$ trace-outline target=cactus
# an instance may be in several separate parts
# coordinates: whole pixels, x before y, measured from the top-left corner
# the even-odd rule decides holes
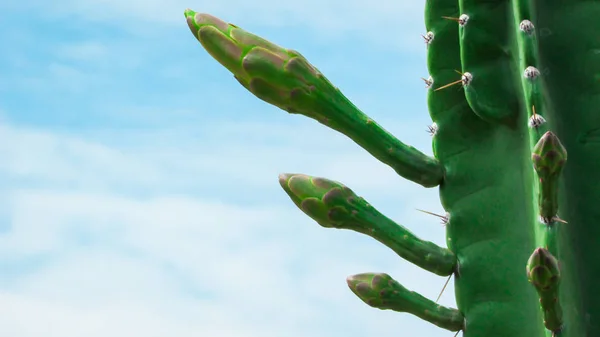
[[[277,45],[212,16],[188,10],[184,11],[190,30],[210,55],[229,70],[238,82],[258,98],[292,114],[301,114],[345,135],[405,178],[428,188],[438,187],[442,205],[446,211],[447,249],[421,239],[373,208],[370,204],[340,182],[299,174],[281,174],[278,181],[295,204],[322,227],[353,230],[378,240],[406,260],[440,276],[454,276],[457,308],[447,308],[405,288],[385,273],[368,273],[351,276],[346,280],[352,292],[371,307],[409,313],[450,331],[462,332],[465,337],[589,337],[600,336],[600,293],[595,284],[600,275],[597,240],[600,236],[600,20],[600,1],[537,1],[427,0],[425,14],[427,61],[430,76],[426,79],[433,145],[433,158],[400,141],[351,103],[320,71],[298,52]],[[453,85],[462,86],[462,90],[446,90]]]

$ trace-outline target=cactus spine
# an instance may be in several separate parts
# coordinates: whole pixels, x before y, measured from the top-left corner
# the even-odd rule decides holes
[[[406,260],[440,276],[454,275],[457,308],[447,308],[408,290],[384,273],[366,273],[347,277],[348,286],[362,300],[372,307],[410,313],[450,331],[462,331],[465,337],[569,337],[600,336],[600,298],[595,281],[600,277],[597,239],[600,235],[600,62],[600,1],[538,1],[427,0],[425,14],[427,61],[430,76],[425,81],[432,124],[433,158],[398,140],[361,111],[298,52],[281,47],[212,16],[188,10],[184,11],[190,30],[206,50],[234,75],[235,79],[255,96],[288,112],[307,116],[345,135],[402,176],[425,187],[439,186],[440,199],[446,211],[447,249],[421,239],[375,210],[370,204],[339,182],[300,174],[281,174],[278,181],[295,204],[322,227],[354,230],[380,241]],[[461,85],[464,90],[444,90],[452,85]]]

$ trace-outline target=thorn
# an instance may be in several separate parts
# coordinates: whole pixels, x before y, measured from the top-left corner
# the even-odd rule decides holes
[[[536,106],[532,105],[532,113],[534,117],[536,116],[536,112],[535,107]]]
[[[436,216],[443,219],[444,218],[446,217],[438,214],[423,210],[419,209],[415,209],[421,212],[435,216]]]
[[[453,337],[455,337],[463,330],[458,330]]]
[[[454,71],[458,74],[462,76],[463,75],[465,74],[461,72],[460,71],[455,69]]]
[[[465,14],[461,14],[459,18],[450,17],[446,16],[442,16],[442,18],[458,22],[460,26],[465,26],[469,19],[469,16]]]
[[[433,82],[434,82],[432,77],[430,75],[428,79],[421,77],[421,78],[425,83],[427,89],[431,88],[432,84],[433,86]]]
[[[568,222],[562,219],[557,216],[555,216],[552,220],[556,222],[565,223],[563,224],[568,224]]]
[[[447,84],[441,87],[434,90],[434,91],[438,91],[449,87],[457,84],[462,83],[462,79],[460,80],[458,80],[454,82]]]
[[[424,213],[438,217],[441,219],[442,219],[442,224],[445,225],[448,223],[449,219],[447,215],[445,216],[440,215],[438,214],[423,210],[419,209],[415,209],[417,210]]]
[[[461,19],[457,18],[451,17],[446,16],[442,16],[442,18],[450,20],[457,21],[457,22]]]
[[[441,297],[447,286],[452,276],[451,274],[446,281],[442,289],[435,302],[437,303]]]
[[[473,78],[472,74],[468,72],[462,73],[457,70],[454,71],[461,75],[461,79],[445,85],[441,87],[434,90],[434,91],[438,91],[449,87],[458,84],[462,83],[463,86],[467,86],[472,82]]]

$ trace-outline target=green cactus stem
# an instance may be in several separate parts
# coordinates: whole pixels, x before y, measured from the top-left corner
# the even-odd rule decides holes
[[[538,201],[540,216],[544,223],[550,223],[555,219],[558,209],[558,187],[560,174],[567,160],[567,154],[566,150],[556,135],[548,130],[539,140],[532,152],[532,159],[534,168],[539,178],[539,184]]]
[[[453,274],[457,309],[418,309],[435,305],[407,291],[385,274],[363,274],[349,278],[349,287],[370,306],[414,313],[429,321],[440,322],[449,317],[451,330],[461,329],[464,337],[567,337],[600,336],[600,301],[597,282],[600,276],[598,253],[600,230],[600,75],[600,1],[580,0],[523,0],[501,1],[465,0],[426,0],[424,37],[429,75],[424,76],[430,117],[434,159],[404,144],[366,116],[298,52],[278,46],[209,15],[186,11],[187,22],[195,37],[215,59],[232,72],[239,82],[255,96],[290,113],[305,115],[344,134],[406,178],[427,187],[439,186],[440,200],[445,212],[447,249],[422,240],[384,216],[339,182],[299,175],[282,175],[279,182],[298,207],[324,227],[349,229],[372,236],[408,260],[439,275]]]
[[[510,44],[509,33],[502,31],[509,17],[507,2],[458,1],[454,0],[427,0],[425,12],[425,29],[436,36],[427,49],[427,67],[435,85],[428,92],[429,114],[438,127],[433,140],[434,155],[446,168],[446,177],[440,188],[440,201],[451,219],[446,226],[448,248],[458,256],[460,273],[454,281],[457,306],[466,318],[465,337],[509,337],[542,336],[544,332],[536,294],[528,283],[522,269],[536,244],[533,219],[537,220],[534,199],[533,179],[528,138],[527,118],[517,98],[509,96],[518,94],[520,72],[512,57],[506,54]],[[446,89],[434,91],[457,78],[456,70],[472,75],[470,80],[463,83],[463,90]],[[460,18],[461,15],[469,15],[466,25],[443,17]]]
[[[393,168],[398,174],[425,187],[434,187],[440,184],[444,175],[443,168],[437,160],[426,155],[416,149],[401,142],[355,106],[313,66],[304,57],[294,50],[285,49],[212,16],[198,13],[188,9],[185,13],[189,28],[197,39],[212,56],[232,73],[239,83],[260,99],[290,113],[305,115],[347,136],[379,160]]]
[[[309,176],[301,174],[281,174],[278,181],[297,207],[323,227],[352,230],[372,237],[390,248],[400,256],[420,267],[441,276],[451,275],[454,271],[457,261],[455,255],[447,249],[438,246],[431,242],[421,240],[408,230],[380,213],[362,198],[358,196],[349,188],[337,182],[323,178]]]
[[[526,269],[529,282],[534,286],[540,297],[540,302],[544,315],[544,324],[547,329],[553,332],[557,332],[561,330],[563,322],[562,319],[562,311],[559,300],[558,291],[560,280],[560,273],[558,261],[549,251],[543,248],[537,248],[529,258]]]
[[[452,331],[459,331],[464,329],[464,316],[456,309],[441,306],[417,293],[407,289],[387,274],[383,273],[365,273],[347,277],[347,284],[353,293],[369,306],[383,310],[391,310],[399,312],[404,312],[412,314],[439,327]]]

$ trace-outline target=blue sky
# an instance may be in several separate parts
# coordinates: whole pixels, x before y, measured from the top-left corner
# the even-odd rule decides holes
[[[21,1],[11,0],[0,3],[0,156],[0,325],[6,337],[168,337],[280,337],[453,336],[449,333],[409,315],[369,308],[347,289],[345,276],[366,272],[387,272],[407,287],[434,300],[446,280],[413,266],[373,239],[351,232],[323,229],[297,209],[281,189],[276,178],[280,172],[295,172],[330,178],[345,183],[381,211],[422,237],[444,246],[444,229],[436,218],[415,211],[415,207],[441,213],[437,189],[427,189],[402,179],[345,137],[303,116],[290,115],[255,98],[201,48],[187,27],[182,11],[187,8],[212,14],[285,47],[299,50],[358,106],[403,141],[431,154],[425,87],[419,77],[426,77],[423,13],[424,1],[371,0],[363,1],[342,0],[290,2],[270,0],[251,1],[162,0],[89,0]],[[454,306],[452,290],[444,294],[440,303]]]

